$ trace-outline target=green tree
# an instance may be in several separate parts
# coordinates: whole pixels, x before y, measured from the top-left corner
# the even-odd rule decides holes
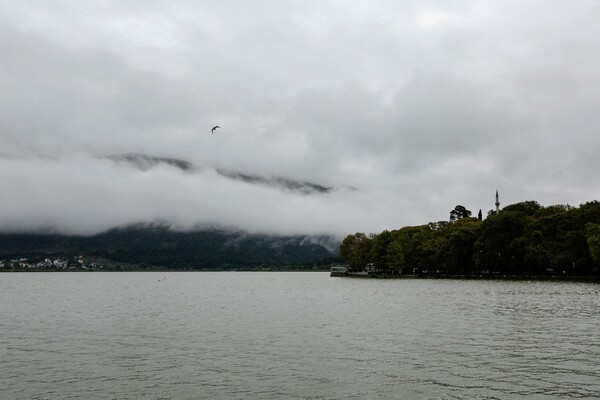
[[[474,269],[474,260],[473,256],[474,252],[475,244],[479,236],[479,231],[481,223],[477,218],[463,218],[448,226],[442,231],[443,236],[439,238],[438,243],[441,243],[437,256],[438,268],[447,273],[454,274],[471,274]]]
[[[405,227],[395,232],[395,236],[400,242],[404,251],[405,266],[404,270],[412,273],[413,269],[424,270],[428,270],[436,268],[436,256],[439,246],[439,239],[441,236],[441,227],[449,223],[445,222],[441,223],[431,223],[427,225],[409,227]]]
[[[392,240],[389,245],[387,251],[387,268],[393,272],[398,274],[403,273],[406,266],[403,247],[399,240]]]
[[[471,216],[471,211],[466,209],[465,207],[461,205],[457,205],[454,209],[450,211],[450,221],[454,221],[458,219],[466,218]]]
[[[587,242],[589,249],[589,254],[592,259],[596,264],[600,264],[600,224],[596,224],[591,222],[586,224],[586,230]]]
[[[597,224],[600,224],[600,201],[591,201],[593,202],[588,202],[581,205],[578,210],[575,210],[575,213],[580,224],[583,226],[589,222]]]
[[[567,210],[550,215],[541,217],[533,221],[530,225],[530,229],[540,231],[543,238],[543,247],[550,258],[548,267],[553,269],[555,273],[559,272],[568,275],[583,273],[585,266],[588,262],[589,252],[584,230],[584,226],[579,226],[574,210]],[[576,270],[581,268],[581,272]]]
[[[499,272],[505,274],[513,274],[518,273],[513,256],[510,251],[510,245],[514,240],[522,235],[527,223],[526,216],[520,212],[504,211],[498,214],[491,215],[481,223],[481,233],[475,244],[475,252],[474,257],[479,269]]]
[[[526,272],[534,274],[545,274],[547,269],[551,267],[551,252],[547,242],[543,236],[542,232],[538,230],[534,230],[529,233],[524,245],[524,249],[523,262]]]
[[[386,230],[372,237],[371,254],[371,261],[374,265],[376,269],[380,270],[387,269],[388,265],[387,261],[388,249],[392,240],[392,236],[390,232]]]
[[[356,269],[360,269],[365,267],[369,261],[372,243],[372,239],[368,237],[363,233],[358,232],[352,235],[348,235],[342,242],[340,246],[340,257],[346,261],[349,264],[350,268]]]
[[[508,211],[521,212],[529,216],[535,215],[534,214],[543,207],[536,201],[525,201],[523,202],[517,203],[509,205],[503,208],[504,212]]]

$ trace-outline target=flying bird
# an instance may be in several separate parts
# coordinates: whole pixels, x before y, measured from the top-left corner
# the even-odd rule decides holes
[[[222,128],[219,126],[214,126],[211,130],[212,134],[214,134],[214,133],[217,128]]]

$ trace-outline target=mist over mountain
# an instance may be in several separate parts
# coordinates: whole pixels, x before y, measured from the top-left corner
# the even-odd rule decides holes
[[[294,193],[306,195],[315,194],[327,194],[337,189],[351,191],[357,189],[347,185],[338,187],[330,186],[326,186],[312,182],[297,180],[279,176],[265,176],[217,167],[213,169],[221,176],[232,180],[239,181],[250,184],[255,184],[278,189],[284,189]],[[189,161],[177,158],[153,156],[141,153],[127,153],[123,154],[116,154],[105,157],[113,162],[129,164],[142,171],[147,171],[155,167],[162,165],[170,166],[181,170],[185,172],[192,172],[200,168]]]
[[[130,152],[99,154],[77,152],[70,154],[19,154],[0,156],[0,179],[4,194],[0,211],[0,233],[51,233],[90,236],[115,228],[144,223],[164,222],[180,231],[190,231],[206,227],[231,228],[250,233],[276,236],[307,235],[312,237],[330,236],[340,239],[350,232],[361,230],[370,231],[384,219],[383,210],[365,211],[373,192],[368,188],[357,190],[350,184],[355,183],[334,174],[312,180],[311,175],[296,170],[265,168],[255,163],[245,163],[235,159],[227,160],[207,159],[196,153],[187,158],[166,149],[158,153]]]
[[[261,234],[253,234],[241,231],[218,229],[208,229],[189,231],[177,231],[164,224],[137,224],[131,226],[116,228],[91,236],[80,236],[53,234],[0,234],[0,260],[24,257],[36,259],[51,256],[71,257],[81,255],[137,265],[143,264],[174,269],[213,269],[224,270],[242,268],[255,268],[261,266],[285,266],[324,262],[328,259],[337,257],[339,242],[332,237],[312,237],[304,235],[286,236],[276,236]]]
[[[113,161],[121,163],[128,163],[143,171],[146,171],[158,165],[162,164],[174,167],[182,170],[188,172],[193,170],[193,164],[188,161],[175,158],[150,156],[145,154],[137,153],[128,153],[124,154],[107,155],[107,158]]]
[[[273,187],[282,188],[295,192],[303,194],[322,193],[329,193],[334,187],[327,187],[317,184],[309,182],[299,181],[281,177],[272,177],[268,178],[257,175],[251,175],[235,171],[218,168],[215,170],[221,175],[228,178],[245,182],[251,184],[260,184]]]
[[[263,265],[294,265],[321,261],[336,256],[339,246],[339,238],[328,235],[245,232],[242,221],[231,220],[224,226],[219,218],[210,222],[210,217],[204,216],[205,223],[196,223],[184,220],[186,208],[179,208],[179,218],[165,218],[144,215],[140,212],[146,204],[158,204],[155,194],[144,199],[133,207],[126,218],[118,218],[106,224],[106,229],[100,232],[73,234],[73,229],[65,231],[51,227],[10,230],[5,228],[0,237],[0,258],[25,257],[40,257],[48,255],[63,255],[67,256],[84,255],[137,265],[143,264],[169,268],[216,269],[254,268]],[[283,191],[297,195],[328,194],[332,188],[312,183],[279,177],[271,178],[218,168],[200,167],[189,161],[180,158],[156,156],[131,152],[103,157],[118,167],[128,166],[147,176],[149,184],[159,190],[163,188],[164,179],[160,178],[163,173],[172,176],[170,181],[181,180],[197,180],[197,185],[206,187],[207,177],[210,172],[221,181],[256,186],[270,190]],[[111,199],[114,213],[118,215],[119,197]],[[201,206],[187,209],[188,214],[199,213]],[[85,216],[79,223],[95,219],[93,214]],[[247,212],[253,213],[252,204],[248,203]]]

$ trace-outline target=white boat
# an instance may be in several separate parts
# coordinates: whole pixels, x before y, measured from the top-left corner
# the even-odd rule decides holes
[[[346,276],[348,271],[347,267],[343,266],[332,266],[331,269],[330,276]]]

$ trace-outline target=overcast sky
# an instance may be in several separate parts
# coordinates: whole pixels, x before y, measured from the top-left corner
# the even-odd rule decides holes
[[[459,1],[331,0],[27,1],[0,0],[0,231],[39,229],[88,234],[135,222],[165,221],[183,229],[208,224],[260,232],[344,235],[358,231],[373,232],[448,219],[450,210],[459,203],[476,213],[493,209],[497,188],[502,206],[531,199],[545,205],[582,203],[600,198],[600,1]],[[279,188],[231,180],[215,172],[215,167],[266,177],[283,177],[335,188],[329,193],[302,194]],[[126,152],[191,161],[196,168],[189,173],[164,164],[144,171],[105,157]],[[223,127],[211,135],[212,125]]]

